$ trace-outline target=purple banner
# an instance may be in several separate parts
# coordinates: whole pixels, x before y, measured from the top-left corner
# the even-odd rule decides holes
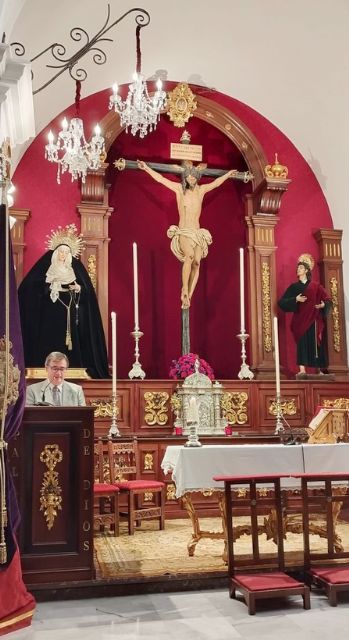
[[[11,241],[10,240],[8,298],[6,294],[7,289],[6,278],[6,235],[10,238],[9,228],[6,229],[6,211],[4,205],[0,205],[0,341],[5,337],[5,325],[6,311],[8,307],[10,315],[10,341],[12,345],[10,349],[10,365],[9,369],[11,386],[13,385],[12,372],[16,379],[16,367],[20,372],[18,387],[18,398],[9,404],[6,415],[4,439],[7,444],[18,431],[21,424],[25,403],[25,373],[20,319]],[[7,551],[7,564],[0,566],[0,570],[6,568],[11,561],[16,547],[15,534],[19,524],[19,512],[13,484],[9,468],[8,459],[6,459],[6,500],[8,516],[8,524],[5,530],[5,536]],[[17,395],[16,383],[12,391]],[[1,343],[1,350],[5,345]]]

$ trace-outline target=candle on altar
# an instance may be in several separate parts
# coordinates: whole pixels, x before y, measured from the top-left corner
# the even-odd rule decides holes
[[[276,382],[276,393],[277,397],[280,397],[280,367],[279,350],[278,327],[278,321],[277,317],[274,317],[273,321],[274,329],[274,340],[275,360]]]
[[[134,292],[134,320],[135,330],[139,330],[139,321],[138,298],[138,265],[137,244],[133,241],[133,270]]]
[[[196,423],[198,426],[199,422],[199,413],[196,399],[195,397],[191,397],[190,399],[188,413],[188,422]]]
[[[241,334],[245,334],[245,312],[244,289],[244,252],[243,248],[239,248],[240,258],[240,330]]]
[[[111,313],[112,342],[112,393],[114,398],[116,395],[116,382],[117,378],[116,359],[116,314],[113,310]]]

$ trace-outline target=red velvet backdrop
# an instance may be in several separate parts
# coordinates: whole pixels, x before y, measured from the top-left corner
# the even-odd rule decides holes
[[[166,230],[179,219],[174,195],[139,171],[126,171],[120,175],[111,167],[107,178],[110,183],[110,203],[115,209],[110,221],[109,308],[118,312],[118,378],[126,377],[133,360],[133,342],[129,334],[133,327],[132,241],[138,243],[140,292],[140,323],[144,336],[141,341],[141,361],[148,377],[167,377],[171,359],[180,356],[180,264],[170,251]],[[251,188],[235,181],[230,181],[206,196],[200,225],[210,230],[214,240],[207,257],[202,263],[200,277],[191,310],[192,349],[208,360],[213,367],[217,378],[235,378],[240,365],[239,346],[235,337],[239,327],[238,248],[246,245],[243,194]],[[319,185],[309,166],[285,135],[262,116],[239,101],[208,89],[207,96],[229,109],[245,123],[259,140],[270,162],[278,151],[280,161],[288,166],[292,184],[282,200],[280,221],[276,229],[278,288],[279,295],[294,278],[297,256],[306,251],[318,257],[317,246],[312,235],[314,229],[333,227],[327,204]],[[16,207],[31,208],[32,216],[26,228],[25,272],[29,269],[43,252],[46,236],[52,228],[77,220],[76,207],[80,200],[79,186],[65,175],[60,186],[55,181],[55,167],[44,160],[44,146],[49,128],[57,132],[62,118],[61,114],[36,138],[24,156],[13,177],[17,188]],[[119,156],[165,162],[169,161],[169,142],[179,140],[182,130],[173,127],[163,115],[158,129],[143,140],[122,133],[111,148],[108,162]],[[203,159],[211,167],[244,169],[243,159],[228,139],[212,126],[192,117],[187,127],[192,136],[192,143],[203,144]],[[94,123],[105,115],[109,91],[103,91],[81,101],[81,116],[84,120],[86,137],[90,136]],[[295,369],[295,353],[288,320],[279,312],[281,363],[289,369]],[[206,94],[206,89],[192,87],[194,92]],[[64,112],[70,118],[74,113],[71,107]],[[167,83],[166,89],[170,89],[177,83]]]
[[[111,184],[110,203],[114,208],[110,229],[109,300],[119,314],[119,335],[124,336],[127,360],[120,362],[120,375],[128,374],[126,368],[132,360],[133,341],[127,337],[133,324],[132,291],[133,284],[130,266],[132,259],[132,240],[138,244],[140,328],[145,334],[141,341],[141,360],[148,375],[155,378],[166,377],[171,360],[181,355],[181,318],[180,295],[182,265],[171,252],[166,232],[170,224],[177,224],[178,216],[175,194],[153,180],[144,172],[128,170],[116,176],[114,168],[109,171]],[[231,180],[205,196],[200,225],[209,229],[214,239],[207,258],[202,261],[199,280],[191,308],[191,349],[211,363],[218,377],[236,377],[239,361],[239,346],[234,336],[239,330],[238,303],[239,262],[238,247],[245,245],[243,197],[247,185]],[[131,159],[140,158],[150,161],[170,162],[170,143],[179,140],[182,130],[175,129],[169,121],[162,119],[160,126],[148,139],[138,140],[123,132],[115,142],[108,158],[112,163],[115,158],[124,157]],[[203,159],[210,167],[247,169],[238,152],[228,139],[216,129],[197,119],[187,125],[193,143],[203,143]]]

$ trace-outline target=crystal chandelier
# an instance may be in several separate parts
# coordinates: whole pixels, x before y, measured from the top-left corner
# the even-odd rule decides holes
[[[90,142],[86,142],[84,131],[83,122],[79,115],[80,91],[81,85],[80,81],[77,81],[75,102],[76,110],[76,117],[71,120],[69,124],[65,117],[62,123],[62,130],[59,132],[56,143],[52,131],[49,132],[48,137],[49,142],[45,147],[45,157],[48,161],[57,163],[57,181],[60,185],[60,176],[67,171],[71,174],[71,181],[81,178],[84,183],[88,169],[97,171],[105,157],[105,148],[104,139],[101,135],[100,127],[97,124],[94,130],[95,134],[92,138]]]
[[[133,81],[129,86],[129,90],[126,100],[122,100],[118,93],[118,84],[113,85],[113,93],[110,98],[109,105],[109,109],[113,109],[119,114],[121,125],[125,127],[127,132],[131,128],[131,134],[136,135],[139,131],[139,137],[144,138],[150,130],[151,131],[155,129],[160,118],[160,112],[165,107],[166,101],[166,92],[162,90],[162,83],[159,78],[156,83],[157,89],[152,97],[149,96],[146,82],[141,72],[140,30],[143,27],[139,24],[136,29],[137,57],[136,71],[133,76]]]

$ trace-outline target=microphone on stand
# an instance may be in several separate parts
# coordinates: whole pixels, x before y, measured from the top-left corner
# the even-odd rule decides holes
[[[283,442],[284,446],[288,446],[300,444],[295,437],[291,426],[282,414],[282,419],[285,424],[288,428],[288,434],[286,434],[286,436],[287,440]]]
[[[46,386],[44,388],[42,393],[42,397],[41,401],[35,403],[35,406],[54,406],[53,404],[46,401],[45,400],[45,396],[47,388],[49,387],[51,383],[49,381]]]

